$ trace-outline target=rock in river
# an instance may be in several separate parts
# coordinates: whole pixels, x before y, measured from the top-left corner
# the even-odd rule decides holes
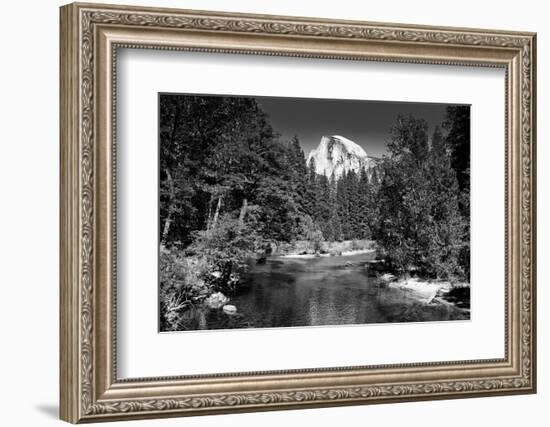
[[[229,298],[227,298],[224,294],[220,292],[218,292],[211,294],[205,301],[205,302],[210,308],[217,309],[221,307],[228,302],[229,302]]]
[[[226,305],[224,305],[222,309],[225,313],[231,315],[231,314],[235,314],[237,311],[237,310],[236,306],[228,304]]]
[[[380,278],[383,282],[387,283],[392,282],[396,280],[396,276],[390,273],[385,273],[387,274],[383,274]]]

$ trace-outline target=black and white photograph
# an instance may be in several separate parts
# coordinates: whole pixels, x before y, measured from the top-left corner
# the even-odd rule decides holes
[[[159,198],[158,202],[159,328],[161,332],[229,329],[299,327],[470,320],[470,106],[454,104],[196,94],[159,93]]]

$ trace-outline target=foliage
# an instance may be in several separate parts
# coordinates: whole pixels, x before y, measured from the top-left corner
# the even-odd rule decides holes
[[[258,217],[256,222],[258,226],[257,230],[264,240],[278,242],[289,242],[299,233],[301,217],[297,203],[289,190],[280,186],[278,180],[270,177],[265,179],[259,187],[255,199],[258,205],[257,210]]]
[[[161,329],[165,330],[177,327],[180,311],[189,308],[195,304],[202,302],[211,292],[212,287],[208,280],[211,266],[204,257],[187,257],[175,251],[162,250],[160,254],[159,261],[160,285],[159,289],[161,310],[163,314]]]
[[[443,126],[447,133],[445,140],[447,146],[451,152],[451,166],[456,172],[460,190],[463,191],[469,191],[470,167],[470,107],[463,105],[447,106],[447,114]]]
[[[445,142],[451,154],[451,166],[456,172],[460,191],[459,202],[460,212],[466,223],[466,235],[470,236],[470,106],[448,106],[446,118],[443,124],[443,128],[448,132],[445,137]],[[469,276],[470,270],[470,246],[469,239],[465,239],[463,247],[460,254],[460,264],[462,265],[466,275]]]
[[[305,238],[314,252],[319,252],[330,242],[375,239],[387,260],[396,270],[438,277],[469,275],[469,108],[461,106],[448,107],[446,120],[428,138],[428,126],[425,121],[412,117],[398,117],[392,129],[391,138],[387,146],[389,154],[380,165],[369,171],[348,172],[339,177],[318,175],[313,162],[307,164],[297,136],[286,142],[275,133],[268,117],[253,98],[181,95],[162,95],[160,101],[160,215],[159,237],[164,255],[185,251],[190,260],[200,263],[194,270],[180,258],[161,260],[161,281],[168,283],[166,305],[177,306],[207,288],[207,293],[235,288],[249,258],[256,256],[272,244],[289,244]],[[168,261],[176,263],[174,267],[167,267]]]
[[[188,252],[204,257],[210,266],[210,280],[213,290],[232,290],[239,281],[239,271],[246,268],[246,259],[257,253],[262,245],[261,237],[256,232],[257,225],[255,221],[250,221],[245,223],[229,214],[223,214],[216,227],[211,229],[198,231],[192,245],[188,248]]]
[[[439,129],[435,129],[430,145],[427,134],[427,122],[411,117],[399,117],[392,131],[392,139],[388,146],[391,155],[384,160],[384,175],[378,193],[378,216],[381,220],[378,225],[375,238],[388,262],[397,270],[404,272],[414,271],[427,276],[445,278],[465,273],[459,254],[464,250],[467,225],[459,210],[459,190],[455,171],[451,166],[449,151],[444,143]]]
[[[303,236],[309,244],[310,248],[314,253],[318,253],[322,251],[323,245],[323,234],[319,227],[317,223],[316,224],[308,214],[302,220],[302,234]]]
[[[266,115],[252,98],[223,97],[183,96],[166,95],[161,98],[160,131],[161,161],[160,230],[162,243],[166,246],[189,246],[197,232],[216,227],[220,215],[229,213],[237,216],[245,204],[257,207],[261,237],[267,240],[291,240],[299,230],[299,217],[305,213],[306,184],[304,155],[296,137],[289,143],[278,141]]]

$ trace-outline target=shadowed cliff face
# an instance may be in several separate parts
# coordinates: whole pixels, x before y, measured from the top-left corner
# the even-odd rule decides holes
[[[318,174],[330,177],[334,174],[337,179],[345,173],[352,171],[359,173],[364,169],[371,178],[373,170],[378,163],[378,159],[368,156],[362,147],[350,140],[342,136],[335,135],[333,136],[323,136],[317,148],[311,151],[307,158],[308,165],[313,161],[315,165],[315,169]]]

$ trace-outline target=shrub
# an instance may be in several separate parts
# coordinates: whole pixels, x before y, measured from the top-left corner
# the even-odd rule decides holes
[[[210,281],[215,290],[222,291],[234,289],[239,280],[238,271],[247,268],[246,261],[264,247],[265,243],[255,231],[253,223],[244,223],[228,214],[221,217],[215,228],[197,232],[195,240],[189,249],[193,253],[205,258],[210,266],[211,277]]]
[[[161,330],[173,329],[177,324],[181,311],[203,301],[211,292],[212,287],[208,279],[212,268],[205,258],[196,256],[186,257],[175,251],[170,251],[165,249],[160,255],[159,263],[160,283],[160,288],[159,292],[160,298],[161,312],[164,316],[161,320]]]

